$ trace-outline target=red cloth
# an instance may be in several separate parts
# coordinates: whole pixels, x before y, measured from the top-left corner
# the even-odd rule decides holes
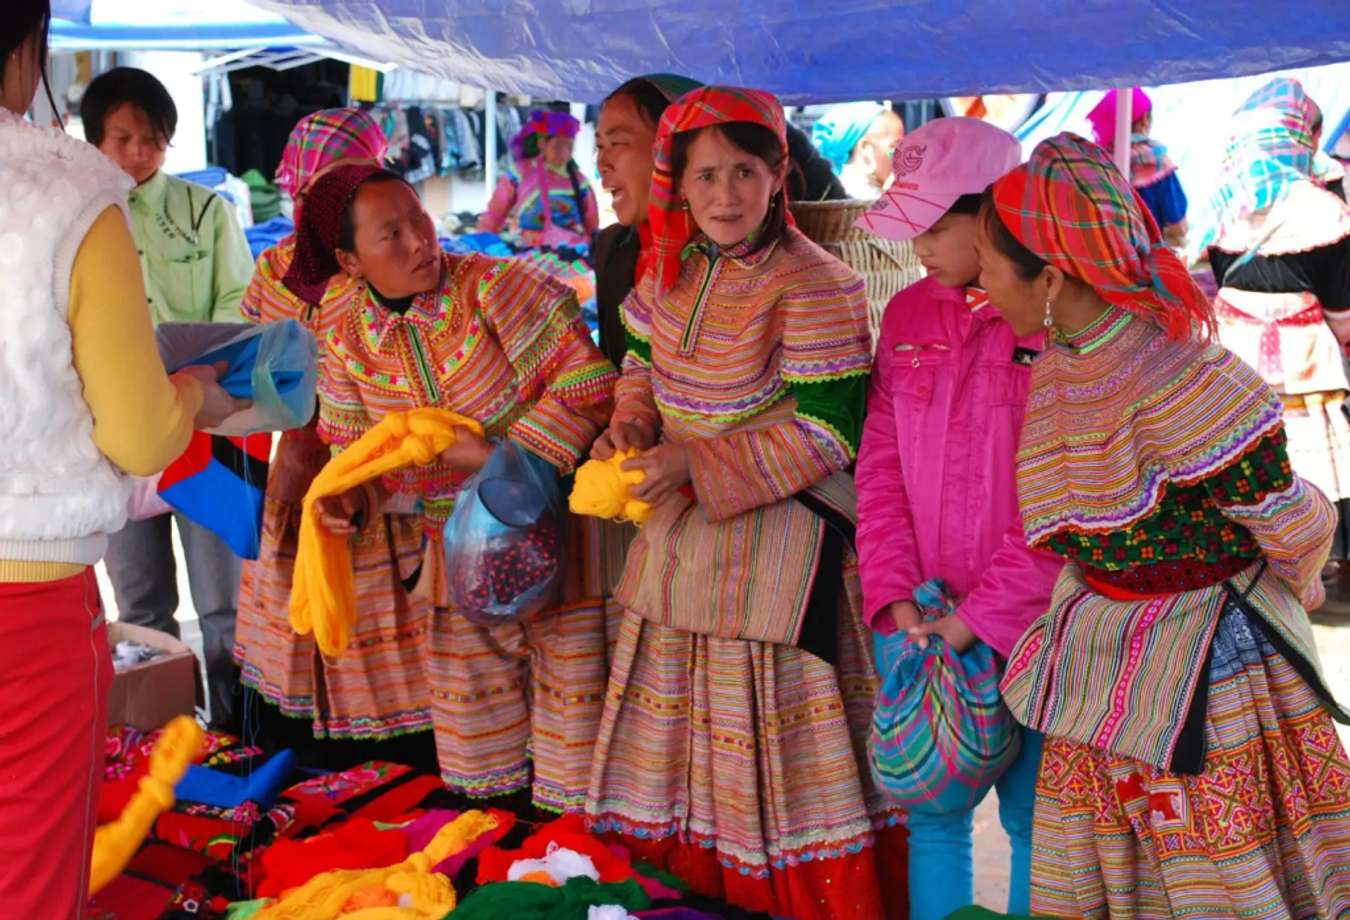
[[[87,899],[88,876],[106,742],[107,694],[114,677],[103,613],[92,567],[79,575],[53,582],[0,584],[0,698],[8,702],[0,711],[0,882],[0,904],[6,917],[78,918]]]
[[[258,897],[278,898],[286,891],[301,886],[320,873],[337,869],[362,869],[381,868],[397,864],[408,857],[408,840],[398,829],[380,830],[369,818],[354,818],[333,831],[302,841],[280,838],[262,853],[261,862],[266,878],[258,889]]]
[[[600,876],[600,883],[622,882],[634,878],[636,874],[630,863],[614,854],[608,846],[587,831],[584,816],[569,814],[546,825],[523,842],[520,849],[512,851],[491,847],[484,850],[479,857],[477,884],[507,881],[509,869],[517,861],[527,859],[541,859],[546,855],[549,845],[556,843],[558,847],[572,850],[591,858]]]

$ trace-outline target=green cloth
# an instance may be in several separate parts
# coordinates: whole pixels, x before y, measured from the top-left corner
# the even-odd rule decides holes
[[[1036,918],[1019,915],[1011,915],[1003,914],[978,906],[969,906],[958,910],[948,916],[945,920],[1001,920],[1036,920]]]
[[[137,246],[152,320],[156,326],[165,322],[244,322],[239,305],[252,275],[254,265],[249,246],[229,204],[210,190],[160,172],[130,192],[128,201],[133,235]]]
[[[591,906],[620,905],[631,912],[649,908],[651,902],[636,879],[620,883],[600,884],[587,877],[577,877],[569,880],[560,888],[529,882],[508,882],[489,884],[471,892],[450,915],[451,920],[499,920],[504,917],[516,920],[586,920]]]
[[[796,414],[825,424],[840,436],[856,456],[861,440],[868,381],[867,374],[857,374],[853,376],[819,382],[794,382],[789,384],[789,390],[796,399]]]
[[[234,902],[227,909],[224,920],[249,920],[260,912],[264,908],[273,903],[271,899],[258,899],[258,900]]]
[[[272,183],[257,169],[251,169],[240,178],[250,187],[250,203],[254,223],[263,223],[276,217],[281,213],[281,190]]]

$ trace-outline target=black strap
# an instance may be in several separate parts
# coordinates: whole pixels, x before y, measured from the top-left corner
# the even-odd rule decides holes
[[[189,205],[189,215],[192,231],[194,236],[198,235],[207,211],[217,196],[214,192],[210,192],[206,201],[194,219],[192,215],[193,209],[193,202],[192,185],[188,184],[187,190]]]

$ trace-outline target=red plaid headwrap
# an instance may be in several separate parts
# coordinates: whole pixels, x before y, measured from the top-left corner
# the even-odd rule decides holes
[[[672,172],[673,139],[676,134],[734,122],[749,122],[768,128],[779,138],[784,163],[788,158],[785,118],[781,104],[773,94],[757,90],[724,86],[704,86],[691,91],[667,108],[660,122],[654,147],[654,165],[649,207],[649,219],[652,231],[658,290],[664,292],[673,286],[679,275],[682,251],[693,235],[695,226],[689,213],[683,210]],[[788,224],[795,226],[784,189],[779,192],[776,206],[784,208]]]
[[[351,164],[337,167],[319,177],[311,187],[296,230],[296,244],[292,263],[283,279],[283,284],[304,301],[315,305],[320,302],[332,277],[341,270],[334,251],[339,247],[344,214],[362,184],[375,175],[398,176],[379,167],[366,164]]]
[[[339,159],[363,159],[382,164],[387,154],[388,142],[384,132],[368,112],[355,108],[337,108],[317,111],[301,119],[291,131],[276,174],[276,183],[294,199],[320,169]]]
[[[1175,340],[1214,334],[1213,308],[1178,257],[1162,243],[1158,227],[1142,200],[1100,147],[1067,132],[1038,144],[1029,161],[993,185],[997,214],[1014,237],[1033,254],[1093,287],[1102,300],[1157,322]]]

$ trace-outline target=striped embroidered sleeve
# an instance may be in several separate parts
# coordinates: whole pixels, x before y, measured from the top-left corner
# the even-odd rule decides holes
[[[1331,547],[1336,524],[1336,509],[1320,491],[1292,473],[1283,428],[1278,428],[1254,443],[1250,450],[1216,474],[1204,480],[1208,492],[1226,517],[1246,528],[1258,542],[1272,572],[1287,584],[1307,610],[1320,606],[1325,596],[1320,574]]]
[[[699,502],[711,520],[720,520],[784,499],[851,465],[860,441],[870,360],[870,338],[866,324],[866,302],[861,278],[837,263],[836,272],[824,267],[812,281],[792,289],[782,297],[783,325],[780,373],[786,395],[793,397],[795,408],[792,418],[761,428],[735,432],[723,437],[690,442],[689,449],[691,477]]]
[[[319,404],[318,434],[321,439],[339,449],[351,444],[374,426],[356,383],[352,376],[349,362],[353,359],[341,339],[341,331],[345,322],[332,328],[325,338],[318,386]]]
[[[620,310],[625,335],[626,349],[621,376],[616,387],[614,421],[638,420],[651,426],[655,431],[659,426],[660,416],[655,404],[651,384],[652,350],[650,340],[650,310],[636,287],[625,299]],[[638,286],[651,290],[651,282],[645,279]]]
[[[566,474],[572,471],[600,431],[610,422],[617,371],[594,344],[579,311],[574,292],[537,269],[517,262],[501,262],[485,273],[479,285],[479,301],[515,371],[520,400],[532,406],[512,426],[507,435]]]

